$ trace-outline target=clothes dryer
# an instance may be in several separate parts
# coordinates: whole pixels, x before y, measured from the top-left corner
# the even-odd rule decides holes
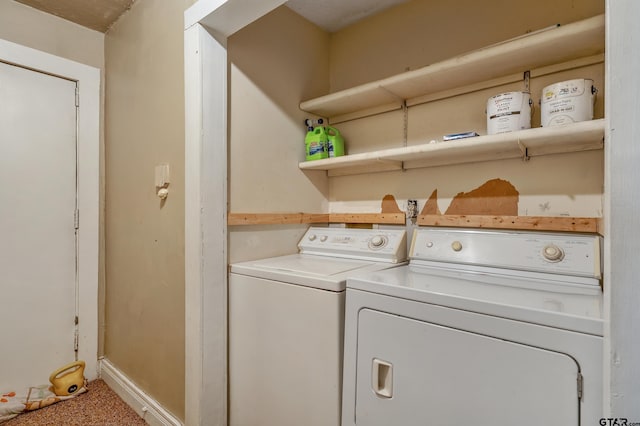
[[[406,234],[404,229],[377,229],[373,230],[311,227],[300,241],[298,254],[232,264],[229,282],[229,371],[230,425],[299,426],[336,426],[340,424],[345,287],[347,278],[363,273],[382,270],[406,264]]]
[[[602,416],[602,373],[603,327],[599,236],[588,235],[421,228],[414,232],[409,265],[359,276],[347,281],[343,402],[343,426],[434,425],[594,425]]]

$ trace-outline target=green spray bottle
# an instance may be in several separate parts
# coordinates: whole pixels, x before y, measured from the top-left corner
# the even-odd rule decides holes
[[[336,128],[327,125],[326,130],[328,141],[328,157],[337,157],[345,155],[344,139]]]
[[[307,129],[307,133],[305,137],[305,144],[306,160],[308,161],[328,158],[328,148],[327,150],[328,140],[324,127],[320,126],[314,128],[310,126]]]

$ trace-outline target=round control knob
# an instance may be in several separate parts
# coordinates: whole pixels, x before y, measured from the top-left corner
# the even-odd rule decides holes
[[[311,241],[312,241],[316,240],[317,236],[314,234],[310,234],[312,235],[309,235],[308,239]]]
[[[320,237],[320,241],[322,242],[326,241],[328,237],[325,235],[324,235]]]
[[[545,259],[552,262],[556,262],[562,260],[564,254],[563,250],[559,247],[553,244],[549,244],[543,248],[542,254]]]
[[[379,248],[383,247],[386,243],[387,241],[385,237],[381,235],[377,235],[375,236],[374,236],[370,239],[369,244],[371,248]]]
[[[461,251],[462,249],[462,245],[460,241],[454,241],[451,245],[452,249],[457,252]]]
[[[431,248],[435,245],[434,244],[432,241],[430,241],[426,243],[426,247]]]

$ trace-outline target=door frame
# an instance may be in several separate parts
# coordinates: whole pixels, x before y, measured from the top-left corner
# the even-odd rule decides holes
[[[78,250],[78,298],[79,302],[78,347],[78,358],[86,361],[85,376],[90,381],[98,376],[98,299],[99,219],[99,144],[100,136],[99,113],[100,91],[100,70],[96,68],[4,40],[0,38],[0,61],[70,80],[76,82],[79,90],[79,104],[77,124],[77,154],[78,158],[77,171],[77,207],[79,211],[79,226],[77,238]]]
[[[184,52],[185,73],[185,186],[188,190],[185,196],[185,425],[227,426],[228,422],[227,327],[227,159],[228,129],[227,123],[228,89],[227,37],[286,2],[286,0],[261,0],[248,6],[246,0],[199,0],[185,12]]]

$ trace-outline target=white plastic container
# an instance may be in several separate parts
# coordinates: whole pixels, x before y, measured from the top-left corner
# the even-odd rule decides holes
[[[508,92],[496,95],[488,99],[486,108],[487,116],[487,135],[510,132],[531,128],[531,108],[532,102],[529,92]]]
[[[553,84],[543,88],[541,99],[541,123],[542,127],[546,127],[591,120],[593,119],[594,104],[597,91],[593,84],[593,80],[587,79],[574,79]]]

